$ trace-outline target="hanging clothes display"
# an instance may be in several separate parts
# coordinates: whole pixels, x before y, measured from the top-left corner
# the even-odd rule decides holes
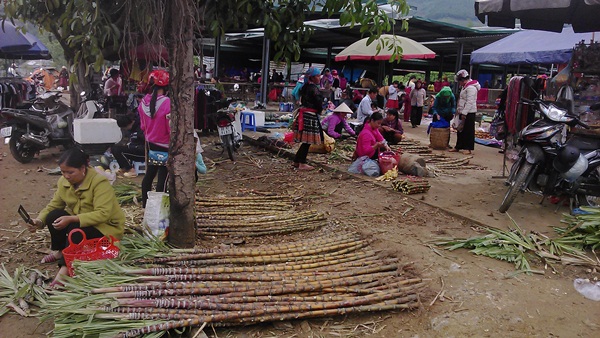
[[[0,78],[0,109],[5,108],[16,108],[25,101],[35,98],[35,91],[30,83],[21,78],[7,77],[5,78]],[[31,96],[31,92],[33,92],[33,97]]]

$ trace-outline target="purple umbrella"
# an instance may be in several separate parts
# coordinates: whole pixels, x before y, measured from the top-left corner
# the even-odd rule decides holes
[[[5,20],[5,21],[0,22],[0,54],[22,51],[27,51],[32,47],[32,43],[30,41],[26,36],[26,34],[16,29],[14,25],[10,22]]]

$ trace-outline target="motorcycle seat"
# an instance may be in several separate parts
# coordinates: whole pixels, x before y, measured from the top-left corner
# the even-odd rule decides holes
[[[576,135],[567,141],[567,145],[573,146],[581,150],[581,151],[592,150],[600,149],[600,139],[592,136],[586,137],[582,135]]]

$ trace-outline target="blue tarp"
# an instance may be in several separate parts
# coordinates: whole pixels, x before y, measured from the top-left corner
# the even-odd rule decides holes
[[[573,28],[569,26],[564,28],[561,33],[533,30],[528,30],[520,31],[472,52],[470,60],[471,64],[494,64],[503,65],[526,64],[539,64],[568,63],[571,57],[573,47],[583,39],[588,44],[592,38],[593,33],[574,33]],[[595,38],[600,39],[600,32]]]

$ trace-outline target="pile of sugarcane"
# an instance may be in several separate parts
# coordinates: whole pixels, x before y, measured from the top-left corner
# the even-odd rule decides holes
[[[409,176],[401,180],[396,181],[392,182],[392,187],[394,191],[400,192],[407,195],[421,193],[426,193],[431,187],[427,179],[419,177]]]
[[[294,204],[291,196],[257,196],[253,197],[215,197],[209,198],[199,197],[196,202],[197,210],[198,233],[202,236],[219,236],[248,237],[288,233],[315,229],[327,225],[327,220],[324,215],[314,210],[300,211],[294,210]]]
[[[76,277],[66,279],[65,290],[52,293],[45,307],[45,317],[53,317],[55,323],[54,338],[101,334],[108,337],[133,337],[155,333],[154,338],[168,330],[196,326],[206,323],[217,325],[244,325],[270,321],[333,316],[359,312],[412,309],[419,307],[419,294],[424,286],[421,279],[404,276],[403,265],[396,258],[384,257],[369,247],[370,242],[353,233],[346,233],[334,236],[323,236],[296,242],[254,247],[158,251],[153,258],[137,259],[126,262],[105,260],[89,262],[75,262]],[[123,252],[127,253],[133,240],[121,242]],[[134,247],[144,247],[143,243],[136,243]]]
[[[394,152],[406,152],[414,154],[425,154],[430,153],[433,151],[427,146],[422,145],[417,141],[402,141],[398,143],[398,146],[391,146],[391,147]]]
[[[8,272],[3,264],[0,268],[0,317],[9,311],[12,311],[22,316],[27,317],[31,315],[31,305],[38,307],[45,301],[47,295],[44,290],[45,282],[49,278],[39,271],[34,269],[29,269],[22,266],[16,268],[13,275]]]
[[[596,208],[583,208],[591,213],[587,215],[565,216],[563,220],[571,226],[567,229],[555,228],[559,236],[552,238],[535,232],[525,233],[513,219],[514,228],[507,230],[492,228],[482,228],[488,234],[481,236],[477,236],[465,239],[451,238],[445,238],[434,241],[436,245],[444,246],[447,250],[453,250],[461,248],[469,249],[473,253],[514,263],[517,270],[529,273],[544,273],[544,271],[531,269],[531,258],[539,259],[547,266],[553,268],[553,264],[576,265],[586,266],[594,268],[600,268],[600,260],[589,257],[584,250],[588,248],[594,248],[600,246],[600,210]]]

